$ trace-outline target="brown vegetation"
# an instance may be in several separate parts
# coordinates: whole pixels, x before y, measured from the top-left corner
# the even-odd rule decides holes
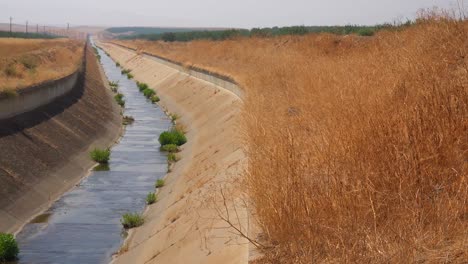
[[[47,40],[28,39],[2,38],[0,41],[0,92],[5,91],[12,91],[40,83],[46,81],[60,78],[70,74],[78,68],[82,60],[84,43],[79,41],[65,39]]]
[[[265,257],[258,263],[375,262],[405,263],[412,262],[465,262],[468,258],[467,160],[468,156],[468,23],[443,16],[428,15],[412,27],[400,32],[381,32],[371,38],[353,36],[315,35],[261,39],[254,38],[220,42],[200,41],[172,44],[140,41],[120,42],[125,45],[234,77],[246,89],[245,110],[245,137],[250,167],[244,178],[259,222],[271,246],[265,250]]]

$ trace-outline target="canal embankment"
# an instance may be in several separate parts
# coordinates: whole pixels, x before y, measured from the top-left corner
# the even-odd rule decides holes
[[[94,162],[89,159],[89,151],[95,147],[106,148],[119,138],[121,131],[121,122],[120,107],[114,102],[112,93],[106,88],[107,84],[102,77],[97,60],[89,47],[85,55],[86,61],[85,70],[73,74],[62,81],[45,83],[37,87],[23,90],[27,99],[20,94],[10,100],[5,99],[5,104],[9,104],[15,107],[7,107],[9,113],[0,123],[0,232],[16,232],[25,223],[34,216],[48,208],[59,196],[72,187],[81,179],[87,175]]]
[[[129,70],[137,81],[148,84],[158,95],[161,99],[160,105],[173,115],[177,116],[177,124],[184,128],[188,141],[177,155],[180,159],[166,176],[166,186],[158,193],[159,201],[146,210],[144,225],[132,231],[114,263],[247,263],[249,255],[249,243],[238,231],[249,234],[248,215],[243,198],[237,188],[239,177],[246,169],[245,151],[242,145],[240,128],[242,100],[234,90],[225,88],[207,79],[200,78],[163,62],[158,58],[139,53],[110,43],[98,43],[110,56],[124,68]]]

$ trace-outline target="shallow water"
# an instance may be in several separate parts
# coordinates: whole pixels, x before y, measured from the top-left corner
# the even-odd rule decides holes
[[[126,78],[115,64],[103,51],[99,50],[103,67],[109,80],[119,82],[119,92],[123,94],[126,102],[124,115],[133,116],[136,122],[127,126],[126,130],[119,143],[112,148],[109,169],[101,167],[93,172],[72,190],[66,193],[43,214],[37,217],[23,228],[17,237],[20,248],[20,253],[18,263],[63,263],[108,263],[123,241],[125,234],[120,223],[121,216],[128,212],[143,212],[145,205],[145,198],[148,193],[154,191],[154,185],[157,179],[164,177],[167,170],[167,156],[158,150],[160,146],[157,140],[160,134],[171,127],[171,123],[162,110],[145,98],[139,91],[135,82]]]

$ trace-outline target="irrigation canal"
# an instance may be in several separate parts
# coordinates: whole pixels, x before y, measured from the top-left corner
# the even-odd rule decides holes
[[[108,171],[93,171],[73,189],[66,193],[58,200],[44,213],[25,226],[17,236],[20,249],[19,261],[15,262],[21,264],[32,263],[36,264],[95,263],[107,263],[111,261],[112,255],[117,251],[124,239],[125,233],[120,222],[121,216],[128,212],[140,212],[144,210],[146,195],[154,190],[155,181],[165,176],[167,169],[167,156],[159,150],[158,135],[172,126],[171,122],[160,108],[153,104],[140,93],[134,81],[128,79],[108,56],[103,51],[99,50],[103,67],[108,79],[119,83],[119,91],[123,94],[126,101],[124,115],[132,116],[136,121],[127,127],[124,134],[119,143],[112,148]]]

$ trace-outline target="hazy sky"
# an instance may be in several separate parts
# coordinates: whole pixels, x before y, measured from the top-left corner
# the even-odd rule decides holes
[[[456,0],[288,0],[217,0],[88,0],[0,0],[0,22],[8,22],[10,15],[17,24],[28,20],[33,24],[64,24],[69,22],[73,25],[133,26],[167,26],[190,27],[254,27],[300,25],[372,24],[393,21],[397,19],[413,18],[419,8],[430,8],[436,6],[446,8],[456,7]]]

